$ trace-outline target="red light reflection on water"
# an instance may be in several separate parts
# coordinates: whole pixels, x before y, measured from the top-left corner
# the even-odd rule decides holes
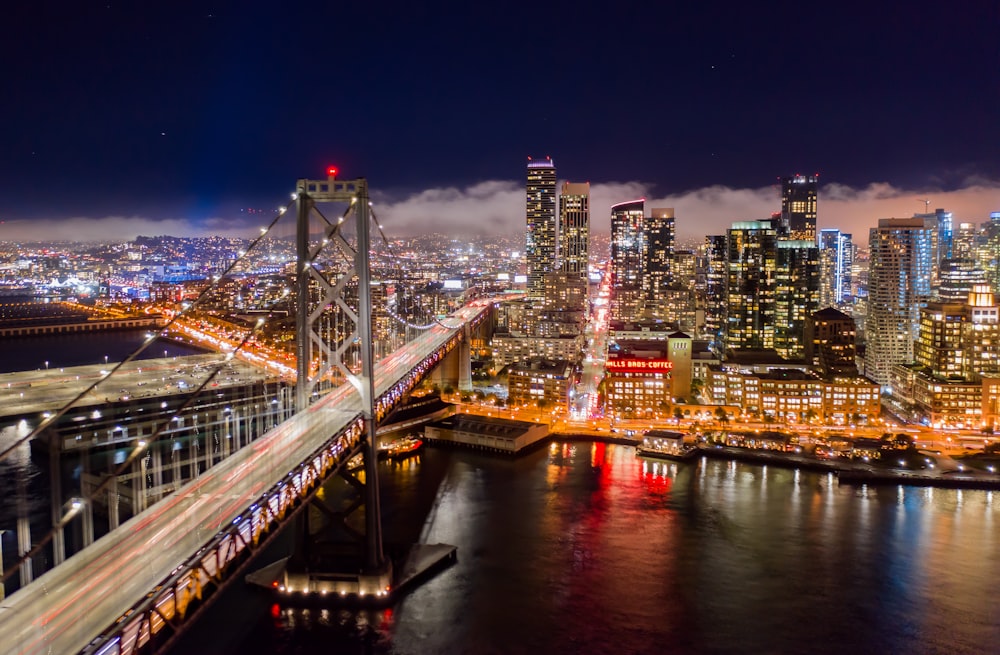
[[[640,470],[640,478],[647,491],[660,496],[666,495],[670,492],[673,482],[673,478],[669,471],[668,464],[660,462],[651,461],[643,459]]]

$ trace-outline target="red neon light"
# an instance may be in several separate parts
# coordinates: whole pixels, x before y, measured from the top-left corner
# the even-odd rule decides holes
[[[329,166],[327,169],[327,173],[328,177],[336,177],[338,173],[339,172],[337,167],[333,166]]]
[[[639,359],[613,359],[607,361],[606,367],[609,371],[620,372],[669,372],[672,368],[672,362],[665,360]]]

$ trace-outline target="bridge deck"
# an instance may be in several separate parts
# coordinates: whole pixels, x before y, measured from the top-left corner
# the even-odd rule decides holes
[[[343,385],[303,412],[282,423],[255,442],[232,455],[201,476],[50,571],[0,603],[0,632],[3,652],[23,654],[79,652],[177,569],[180,565],[249,508],[266,491],[279,483],[295,468],[356,419],[361,412],[360,399],[349,385]],[[450,339],[459,327],[483,311],[483,307],[466,307],[449,320],[449,327],[436,326],[380,363],[376,369],[375,394],[379,398]]]

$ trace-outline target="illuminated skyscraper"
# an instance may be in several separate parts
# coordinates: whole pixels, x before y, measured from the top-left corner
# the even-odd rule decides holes
[[[565,273],[576,274],[586,277],[588,272],[589,240],[589,205],[590,183],[563,183],[559,199],[559,246],[560,270]]]
[[[917,337],[920,323],[920,309],[931,297],[933,272],[937,250],[936,246],[937,224],[934,218],[889,218],[879,219],[877,228],[871,228],[869,239],[870,260],[868,289],[869,293],[865,332],[866,350],[864,363],[866,376],[883,386],[889,385],[890,371],[894,364],[913,361],[913,344]]]
[[[544,293],[544,275],[555,271],[556,264],[557,233],[556,206],[556,169],[550,156],[542,160],[529,160],[527,166],[526,209],[526,240],[527,292],[530,297],[541,298]]]
[[[775,309],[774,282],[775,277],[777,232],[772,220],[735,222],[727,232],[726,318],[724,340],[726,350],[774,348]]]
[[[673,208],[652,208],[650,217],[644,219],[644,243],[642,283],[646,301],[655,305],[665,299],[664,292],[672,282],[672,271],[674,255],[674,243],[675,221]],[[693,280],[688,280],[686,284],[693,285]]]
[[[640,199],[613,205],[611,213],[611,244],[612,280],[611,317],[615,320],[626,320],[634,318],[637,307],[642,298],[642,277],[644,247],[643,243],[644,199]]]
[[[783,224],[788,231],[789,238],[816,241],[818,175],[803,176],[798,174],[792,177],[782,178],[782,202],[781,219]]]
[[[715,338],[722,337],[725,322],[726,306],[727,261],[726,240],[726,235],[708,235],[705,240],[704,252],[705,284],[705,330]]]
[[[813,240],[779,240],[776,244],[774,283],[774,347],[778,354],[787,359],[802,359],[805,355],[806,328],[808,320],[819,308],[819,263],[818,248]]]
[[[820,233],[819,243],[821,272],[820,277],[820,307],[838,306],[850,302],[852,283],[853,251],[852,235],[843,233],[836,229],[822,229]]]

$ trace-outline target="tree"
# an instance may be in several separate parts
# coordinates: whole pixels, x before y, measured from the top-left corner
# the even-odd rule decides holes
[[[715,416],[719,423],[724,425],[728,423],[729,419],[728,415],[726,411],[723,407],[718,407],[715,411]]]
[[[673,411],[673,416],[678,425],[683,417],[683,410],[679,407],[675,407]]]
[[[805,411],[804,415],[804,419],[805,423],[810,424],[814,422],[818,416],[817,412],[811,407]]]

